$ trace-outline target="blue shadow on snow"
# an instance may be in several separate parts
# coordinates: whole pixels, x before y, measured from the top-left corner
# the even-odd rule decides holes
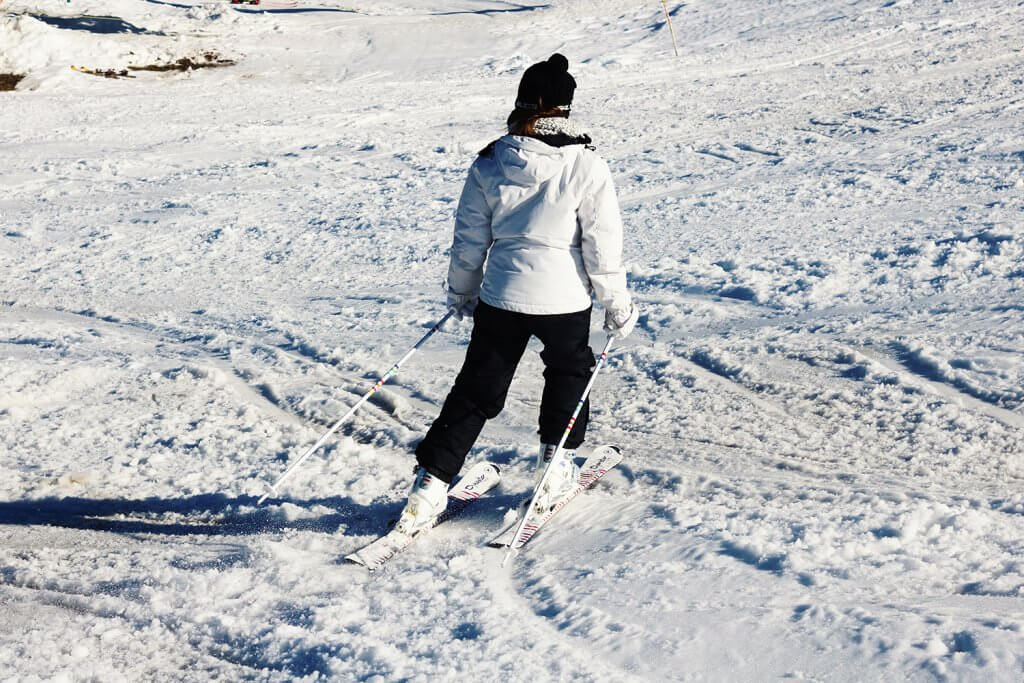
[[[336,534],[343,526],[346,534],[361,535],[380,533],[386,529],[388,520],[397,518],[401,506],[399,502],[359,505],[350,498],[339,496],[298,501],[268,500],[264,506],[256,507],[258,498],[253,496],[228,497],[222,494],[201,494],[174,499],[152,498],[132,499],[43,498],[32,500],[0,502],[0,525],[30,526],[35,525],[94,530],[128,534],[203,535],[240,536],[294,529],[303,529]],[[289,519],[274,503],[288,502],[298,508],[327,507],[337,512],[302,519]],[[176,515],[168,520],[166,515]]]
[[[339,8],[260,8],[256,6],[247,7],[234,5],[228,5],[227,8],[243,13],[252,13],[256,14],[265,13],[309,13],[318,12],[351,13],[360,14],[358,10]],[[199,3],[187,4],[178,3],[165,0],[143,0],[151,4],[163,5],[183,9],[190,9]]]
[[[257,6],[246,7],[235,5],[229,7],[236,12],[254,14],[289,14],[312,13],[322,13],[326,12],[335,13],[339,13],[362,14],[359,11],[350,9],[338,8],[261,8]]]
[[[108,16],[53,16],[42,14],[29,14],[34,18],[44,23],[61,29],[78,30],[99,34],[118,34],[127,33],[143,35],[167,36],[166,32],[154,31],[136,26],[118,17]]]
[[[470,14],[483,15],[487,16],[497,14],[501,14],[536,11],[549,8],[551,5],[522,5],[507,3],[513,6],[508,8],[498,9],[464,10],[457,10],[431,13],[430,16],[444,16]]]
[[[785,557],[781,555],[776,555],[763,557],[757,555],[750,550],[729,541],[723,541],[721,545],[720,554],[736,559],[759,570],[775,573],[782,573],[785,565]]]
[[[168,6],[181,9],[190,9],[195,5],[189,4],[183,4],[171,2],[168,2],[164,0],[144,0],[151,4],[155,4]]]

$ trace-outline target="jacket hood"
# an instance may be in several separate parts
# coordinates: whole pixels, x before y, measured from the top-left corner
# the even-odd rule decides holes
[[[494,158],[504,176],[513,182],[524,185],[535,185],[546,181],[558,174],[564,169],[570,156],[579,153],[571,147],[555,147],[536,139],[523,136],[506,135],[498,140],[494,152]]]

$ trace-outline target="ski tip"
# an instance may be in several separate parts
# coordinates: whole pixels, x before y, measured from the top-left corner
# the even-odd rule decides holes
[[[613,451],[617,456],[622,456],[623,454],[622,448],[620,446],[613,444],[603,444],[598,446],[593,449],[592,454],[598,454],[602,452]]]

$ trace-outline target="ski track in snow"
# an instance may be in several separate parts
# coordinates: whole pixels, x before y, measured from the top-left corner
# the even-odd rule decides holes
[[[638,680],[1019,681],[1024,675],[1024,493],[1024,222],[1024,138],[1021,127],[1024,15],[1017,0],[936,3],[919,0],[668,3],[681,53],[674,59],[662,8],[618,0],[512,3],[487,0],[300,1],[295,8],[237,7],[210,2],[6,0],[0,9],[0,73],[26,73],[16,92],[0,94],[0,464],[7,475],[0,486],[0,678],[16,680]],[[522,69],[557,50],[568,55],[579,84],[574,110],[614,172],[623,212],[630,285],[643,311],[635,334],[616,348],[595,389],[589,444],[621,443],[627,459],[544,529],[508,569],[485,543],[530,485],[540,381],[539,347],[529,347],[502,416],[488,424],[472,455],[502,466],[503,486],[371,575],[341,559],[385,530],[405,499],[414,447],[441,405],[467,344],[469,323],[451,322],[262,508],[255,505],[267,485],[353,403],[440,317],[451,217],[472,155],[499,134]],[[234,67],[103,79],[69,70],[71,64],[117,69],[196,56],[210,49],[239,62]]]

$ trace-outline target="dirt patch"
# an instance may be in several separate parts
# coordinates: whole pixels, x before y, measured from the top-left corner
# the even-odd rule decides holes
[[[21,74],[5,73],[0,73],[0,91],[14,91],[17,85],[25,76]]]
[[[234,60],[224,58],[217,53],[210,51],[192,58],[184,57],[169,63],[160,63],[148,65],[132,65],[127,68],[133,71],[154,71],[158,72],[177,71],[184,71],[203,68],[214,68],[231,66],[235,64]]]

